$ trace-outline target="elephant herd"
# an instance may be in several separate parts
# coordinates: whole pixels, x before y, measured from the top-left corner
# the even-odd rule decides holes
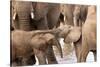
[[[10,42],[11,40],[10,49],[10,64],[14,66],[15,66],[34,65],[36,62],[36,58],[37,58],[40,65],[43,64],[58,64],[58,62],[54,53],[53,47],[51,46],[56,46],[58,49],[61,58],[63,58],[63,53],[61,45],[59,41],[60,38],[63,38],[65,43],[74,43],[75,52],[76,54],[77,62],[86,62],[86,59],[89,52],[92,51],[94,55],[94,59],[96,62],[96,6],[88,5],[76,5],[68,4],[50,3],[39,2],[23,1],[11,0],[10,3],[10,7],[11,12],[10,14],[11,20],[10,18],[11,23],[10,27],[11,33],[11,37]],[[61,25],[62,24],[64,25]]]

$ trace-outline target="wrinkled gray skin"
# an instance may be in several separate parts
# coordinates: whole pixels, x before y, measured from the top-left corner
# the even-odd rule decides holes
[[[30,61],[35,59],[32,58],[34,56],[34,53],[38,59],[40,65],[41,64],[47,64],[46,59],[46,57],[48,61],[47,54],[48,56],[49,47],[52,47],[52,45],[58,46],[57,47],[61,55],[61,57],[63,57],[62,52],[62,50],[60,44],[55,37],[55,36],[49,33],[46,33],[46,31],[43,32],[39,30],[40,31],[33,31],[29,32],[20,30],[14,30],[16,31],[12,31],[12,35],[10,36],[12,36],[11,41],[12,42],[11,45],[13,49],[11,50],[14,50],[10,52],[12,52],[11,57],[12,55],[11,59],[13,65],[14,62],[17,62],[17,65],[28,65],[28,63],[33,63]],[[30,56],[31,56],[32,56],[31,59]]]
[[[12,26],[13,24],[14,29],[18,29],[27,31],[34,30],[38,30],[43,29],[41,30],[46,29],[51,29],[56,26],[58,19],[58,18],[60,14],[60,5],[58,4],[46,3],[28,2],[22,1],[24,2],[18,1],[12,3],[14,3],[13,5],[13,9],[14,7],[12,14],[13,12],[12,16],[13,14],[13,21]],[[49,61],[47,62],[50,64],[54,64],[58,63],[54,55],[52,47],[50,47],[50,51],[47,52],[49,53],[47,57],[48,57]],[[32,13],[33,11],[34,18],[32,18]]]

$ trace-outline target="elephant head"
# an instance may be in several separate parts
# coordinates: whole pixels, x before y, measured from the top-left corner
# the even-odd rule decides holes
[[[33,17],[34,19],[33,7],[32,6],[32,2],[23,1],[19,1],[15,0],[11,2],[12,6],[11,5],[12,11],[12,15],[11,13],[12,17],[12,24],[13,24],[15,29],[28,30],[30,30],[30,22],[31,24]]]
[[[64,42],[67,43],[75,42],[79,40],[81,36],[81,28],[79,27],[73,27],[73,28],[69,30],[69,31],[64,38]]]

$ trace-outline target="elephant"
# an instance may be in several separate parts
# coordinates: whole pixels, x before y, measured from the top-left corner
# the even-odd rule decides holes
[[[35,62],[37,61],[35,61],[32,63],[31,60],[32,62],[35,58],[34,55],[38,58],[39,64],[47,64],[46,59],[46,57],[48,61],[50,59],[48,58],[47,57],[49,49],[49,47],[54,45],[57,46],[58,49],[60,53],[61,57],[63,57],[62,50],[62,49],[59,42],[57,40],[54,35],[50,34],[51,33],[46,33],[46,31],[41,32],[43,31],[40,30],[36,31],[25,31],[19,30],[16,30],[12,31],[11,37],[12,36],[11,40],[11,44],[13,52],[12,50],[11,53],[11,60],[12,62],[16,61],[18,65],[24,65],[33,64]]]
[[[58,21],[58,20],[60,13],[60,5],[55,3],[50,3],[36,2],[28,1],[30,2],[26,1],[22,1],[12,0],[13,1],[12,4],[14,5],[12,5],[14,9],[13,10],[13,21],[12,25],[13,25],[15,29],[25,30],[25,31],[40,30],[53,29],[53,27],[55,27]],[[48,54],[49,61],[47,62],[51,64],[55,63],[58,63],[56,59],[53,52],[53,48],[51,46],[50,49],[52,51],[47,52],[51,54],[50,57]],[[54,59],[51,58],[53,58],[54,56]]]
[[[51,29],[55,27],[57,25],[58,19],[60,15],[60,4],[54,3],[46,3],[40,2],[36,3],[38,2],[33,2],[33,6],[34,12],[33,11],[34,15],[34,23],[36,20],[38,24],[36,24],[41,26],[40,27],[44,24],[41,25],[38,23],[42,23],[45,22],[48,26],[49,29]],[[42,20],[43,20],[43,21],[42,22]]]
[[[73,20],[74,22],[73,17],[74,15],[73,14],[75,6],[76,5],[68,4],[61,4],[60,8],[62,9],[60,10],[63,15],[64,15],[64,20],[63,18],[64,24],[66,24],[74,26],[74,24]]]
[[[64,39],[65,44],[66,43],[73,42],[74,43],[75,51],[77,59],[77,62],[86,62],[86,58],[90,50],[91,51],[92,51],[94,55],[94,59],[96,62],[96,7],[94,6],[90,6],[89,5],[88,10],[87,18],[83,26],[81,27],[77,27],[77,26],[72,28],[72,30],[70,30],[68,34],[67,33]]]
[[[12,18],[12,25],[13,25],[15,29],[19,29],[29,31],[31,30],[30,23],[32,22],[32,18],[31,14],[33,14],[32,11],[33,11],[32,2],[28,1],[30,2],[22,1],[20,1],[12,0],[11,5],[12,3],[12,8],[11,6],[12,10],[12,16],[11,14]]]
[[[87,17],[88,9],[88,5],[76,5],[74,11],[73,15],[74,13],[74,26],[81,26],[82,28],[82,24],[84,24]]]
[[[94,55],[94,61],[98,60],[96,58],[97,54],[96,49],[96,6],[89,6],[88,9],[88,13],[87,18],[82,28],[82,44],[80,52],[78,59],[78,62],[86,62],[86,59],[89,52],[92,51]]]

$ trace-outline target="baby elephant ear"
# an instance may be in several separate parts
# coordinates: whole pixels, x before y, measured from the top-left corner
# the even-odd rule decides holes
[[[78,41],[81,35],[81,28],[79,27],[75,27],[71,30],[70,31],[67,36],[66,36],[64,40],[66,44],[67,43],[74,42]]]
[[[45,37],[47,42],[55,38],[54,37],[53,35],[48,33],[49,34],[45,34],[45,36],[43,37]]]

